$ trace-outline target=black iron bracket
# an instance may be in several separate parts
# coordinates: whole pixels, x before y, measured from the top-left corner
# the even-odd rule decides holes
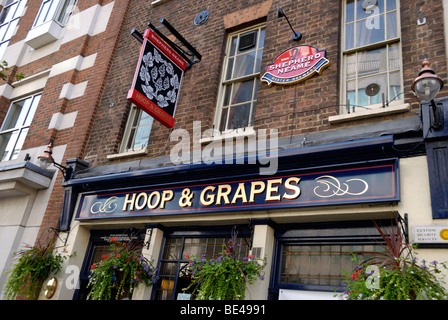
[[[162,25],[156,28],[152,23],[148,23],[148,27],[152,30],[187,62],[187,70],[191,68],[193,64],[199,63],[202,59],[202,55],[168,22],[165,18],[161,18],[160,21]],[[178,45],[172,41],[159,30],[161,27],[165,27],[182,45]],[[143,43],[144,39],[143,35],[138,31],[134,28],[130,34],[140,42]]]
[[[48,230],[49,233],[53,232],[62,243],[63,241],[63,245],[66,246],[68,240],[69,234],[69,232],[67,232],[67,235],[65,239],[62,239],[60,236],[61,231],[58,229],[53,227],[49,227]]]

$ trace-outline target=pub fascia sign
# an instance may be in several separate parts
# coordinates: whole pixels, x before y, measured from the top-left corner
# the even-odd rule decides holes
[[[147,29],[144,34],[144,39],[139,59],[132,86],[128,93],[127,99],[167,127],[172,128],[175,122],[175,115],[178,97],[184,73],[187,67],[187,62],[179,55],[151,29]]]
[[[326,51],[322,50],[320,51],[314,47],[305,45],[300,45],[286,50],[277,56],[272,64],[267,65],[266,72],[261,79],[270,86],[274,84],[283,85],[290,85],[298,83],[310,78],[317,74],[321,74],[324,69],[328,67],[330,63],[326,56]]]
[[[122,191],[82,194],[76,216],[77,220],[125,217],[154,216],[154,215],[200,213],[300,207],[325,205],[346,204],[389,201],[399,201],[398,175],[396,160],[372,164],[366,166],[344,167],[323,171],[304,170],[295,174],[281,175],[275,177],[213,182],[164,188],[151,188]]]

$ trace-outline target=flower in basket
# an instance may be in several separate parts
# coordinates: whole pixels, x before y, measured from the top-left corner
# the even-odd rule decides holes
[[[247,284],[253,284],[257,279],[264,280],[264,268],[266,264],[266,258],[262,259],[257,259],[250,255],[242,257],[238,256],[235,251],[231,240],[227,245],[223,245],[223,250],[218,258],[213,259],[203,256],[198,258],[186,256],[190,260],[188,267],[191,273],[191,283],[184,291],[193,288],[193,295],[198,300],[244,300]]]
[[[132,240],[128,242],[120,242],[117,237],[113,237],[108,240],[110,247],[110,254],[102,256],[102,260],[92,265],[90,270],[89,281],[87,287],[91,289],[88,295],[88,299],[99,300],[121,299],[131,295],[135,287],[140,283],[150,286],[156,282],[158,278],[156,269],[151,261],[144,257],[141,253],[143,245],[143,241]]]
[[[53,239],[51,239],[43,246],[40,241],[37,241],[35,246],[26,245],[25,249],[14,253],[15,259],[15,263],[9,271],[9,275],[3,291],[4,298],[10,300],[15,299],[17,295],[25,296],[29,300],[37,300],[42,289],[43,282],[52,274],[56,274],[60,271],[63,261],[72,256],[67,254],[65,247],[60,253],[60,248],[56,248]]]
[[[448,292],[441,274],[440,267],[447,269],[446,264],[435,261],[429,262],[423,260],[419,261],[415,256],[414,247],[407,243],[403,243],[400,231],[397,227],[392,227],[390,232],[386,232],[376,225],[385,243],[384,248],[384,252],[362,252],[372,256],[367,259],[361,260],[354,255],[354,261],[358,261],[358,266],[352,272],[345,272],[345,277],[346,291],[340,296],[352,300],[413,300],[417,299],[444,300],[448,300]]]

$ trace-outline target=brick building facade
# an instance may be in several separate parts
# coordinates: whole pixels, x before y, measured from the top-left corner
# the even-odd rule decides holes
[[[319,292],[332,292],[332,286],[340,289],[338,270],[300,273],[285,262],[288,257],[286,248],[310,246],[324,250],[325,245],[341,246],[346,243],[368,247],[358,234],[374,238],[370,221],[406,217],[410,240],[417,242],[415,226],[447,227],[446,188],[443,167],[446,162],[447,127],[428,129],[429,102],[416,99],[410,88],[426,57],[442,80],[447,78],[447,66],[445,1],[425,0],[338,1],[330,5],[313,1],[184,1],[170,0],[148,1],[68,1],[72,9],[64,11],[66,21],[45,29],[35,23],[43,7],[41,2],[22,1],[24,10],[3,57],[24,79],[15,83],[11,78],[1,86],[0,121],[6,123],[8,111],[15,102],[39,95],[40,99],[18,155],[0,162],[0,204],[9,212],[0,224],[4,230],[1,265],[6,271],[12,262],[11,254],[25,243],[48,237],[50,230],[57,230],[71,252],[78,252],[67,264],[79,266],[81,289],[60,286],[54,299],[84,299],[89,266],[97,249],[104,245],[104,239],[129,228],[144,229],[151,244],[144,252],[158,262],[162,271],[168,263],[185,263],[182,257],[168,262],[163,252],[174,239],[222,239],[236,227],[257,253],[268,256],[267,277],[251,289],[253,299],[280,299],[292,296],[318,297]],[[247,202],[239,207],[194,207],[189,211],[144,211],[96,216],[86,207],[111,195],[213,184],[222,186],[225,181],[235,189],[235,184],[258,179],[279,179],[292,174],[315,177],[341,172],[341,184],[359,170],[359,179],[369,185],[370,196],[347,198],[326,202],[315,193],[304,204],[258,203],[252,208]],[[161,23],[163,17],[202,55],[184,74],[178,97],[174,128],[168,128],[133,106],[126,98],[134,77],[142,43],[130,34],[133,28],[142,34],[151,22],[160,32],[180,46],[178,39]],[[281,54],[300,46],[324,52],[329,65],[318,74],[290,85],[268,84],[260,79]],[[133,299],[176,299],[181,290],[178,271],[159,275],[163,281],[152,288],[139,288]],[[74,166],[74,174],[65,181],[60,172],[40,168],[38,158],[51,140],[56,162]],[[225,141],[232,141],[231,164],[194,158],[198,147],[205,151]],[[448,253],[434,248],[446,246],[446,238],[422,244],[421,256],[443,260]],[[267,177],[259,175],[260,154],[269,150],[276,159],[276,172]],[[375,170],[383,166],[392,167],[393,194],[384,194]],[[179,147],[178,129],[188,132],[190,154],[180,162],[173,155],[173,148]],[[299,43],[292,39],[293,32],[285,18],[279,17],[278,8],[282,8],[294,31],[303,34]],[[9,213],[18,202],[25,203],[20,220]],[[444,87],[437,96],[436,105],[447,108],[446,91]],[[264,129],[267,133],[268,144],[258,144]],[[254,153],[249,141],[256,141],[258,153]],[[253,36],[245,48],[242,37]],[[329,234],[345,239],[338,243]],[[302,198],[307,183],[303,177]],[[237,161],[241,157],[246,161],[240,166]],[[226,200],[224,192],[215,196]],[[338,257],[347,256],[348,252],[341,251]],[[61,284],[68,275],[60,274]],[[426,20],[420,22],[419,11]],[[255,165],[248,161],[255,156]],[[0,134],[8,133],[4,126]]]

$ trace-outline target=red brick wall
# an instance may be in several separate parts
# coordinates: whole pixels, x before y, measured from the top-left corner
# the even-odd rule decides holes
[[[29,130],[23,149],[46,145],[51,139],[55,146],[66,145],[63,163],[67,159],[84,157],[87,138],[94,124],[93,119],[98,110],[98,105],[101,99],[105,84],[111,65],[111,60],[116,49],[121,32],[126,32],[121,29],[123,21],[127,15],[130,0],[121,0],[114,3],[112,14],[107,26],[107,31],[94,36],[85,35],[62,45],[59,51],[23,66],[18,70],[28,76],[50,69],[52,65],[80,55],[86,57],[92,54],[97,54],[94,66],[83,71],[71,70],[48,79],[37,111]],[[40,230],[40,235],[45,235],[49,227],[57,227],[62,200],[62,175],[58,172],[58,177],[52,192],[50,200]],[[65,114],[78,111],[74,127],[62,130],[48,129],[52,115],[59,112]],[[83,96],[73,99],[59,99],[63,85],[67,83],[77,84],[88,81],[87,88]],[[96,4],[104,5],[113,1],[86,1],[80,0],[77,5],[81,11]],[[21,21],[21,25],[27,25],[27,21],[33,22],[38,8],[30,7]]]
[[[297,85],[268,87],[265,83],[260,83],[255,120],[255,128],[278,128],[280,137],[331,130],[345,127],[414,116],[419,107],[416,99],[405,93],[405,100],[412,104],[412,112],[390,115],[338,124],[329,124],[328,117],[339,114],[340,68],[340,30],[342,1],[335,1],[329,6],[328,2],[307,0],[301,1],[256,0],[248,1],[215,1],[207,5],[202,1],[182,1],[172,0],[151,9],[149,2],[132,1],[132,5],[124,25],[125,32],[121,36],[95,122],[85,152],[95,161],[94,166],[115,163],[105,158],[109,154],[117,152],[130,106],[125,97],[132,81],[141,44],[127,33],[133,28],[143,32],[148,21],[158,26],[160,17],[165,17],[202,55],[202,61],[186,72],[178,104],[175,128],[183,128],[191,130],[193,121],[202,120],[202,130],[212,128],[220,80],[221,70],[227,33],[239,26],[245,26],[266,20],[266,38],[261,72],[283,50],[296,45],[291,39],[292,32],[284,18],[277,18],[277,8],[282,7],[294,28],[304,34],[300,44],[311,45],[326,51],[331,64],[323,73]],[[443,27],[442,2],[430,0],[423,1],[401,0],[402,41],[404,84],[405,90],[410,91],[410,84],[417,75],[423,58],[428,57],[434,68],[442,78],[446,78],[446,60]],[[170,146],[167,142],[170,131],[155,121],[150,138],[147,157],[169,155]],[[195,16],[203,10],[211,12],[208,20],[203,26],[194,26],[193,21]],[[417,27],[417,13],[422,9],[428,21],[425,26]],[[109,98],[115,102],[115,108],[109,108]],[[252,6],[258,6],[259,10],[247,10]],[[267,12],[266,17],[260,17],[260,12]],[[128,158],[114,161],[130,161]]]

